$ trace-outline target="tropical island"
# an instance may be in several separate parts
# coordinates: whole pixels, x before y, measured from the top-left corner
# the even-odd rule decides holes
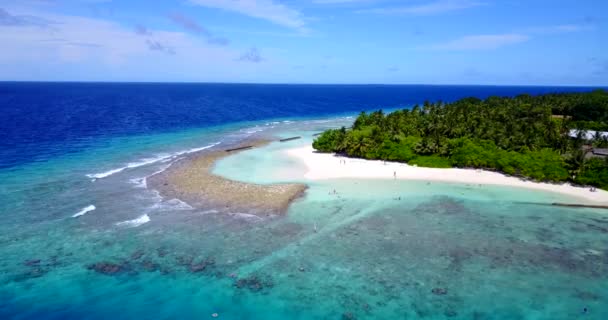
[[[587,93],[548,94],[536,96],[522,95],[515,97],[490,97],[484,100],[476,98],[466,98],[451,103],[431,102],[386,114],[381,110],[370,113],[361,112],[352,127],[327,130],[315,139],[312,146],[319,152],[340,154],[348,157],[399,162],[422,167],[443,168],[474,168],[500,172],[509,175],[540,182],[568,182],[579,185],[608,189],[608,159],[604,148],[608,147],[608,133],[601,132],[608,130],[608,92],[603,89]]]

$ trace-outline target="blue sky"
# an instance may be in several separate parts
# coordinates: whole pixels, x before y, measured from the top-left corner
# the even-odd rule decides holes
[[[143,81],[298,83],[379,83],[525,85],[608,85],[608,1],[602,0],[321,0],[168,0],[164,1],[136,0],[0,0],[0,80]]]

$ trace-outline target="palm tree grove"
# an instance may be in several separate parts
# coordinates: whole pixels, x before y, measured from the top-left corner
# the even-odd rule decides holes
[[[313,147],[320,152],[333,152],[353,157],[403,162],[413,165],[441,168],[453,167],[486,169],[537,181],[566,182],[608,189],[608,158],[593,151],[608,146],[608,134],[601,133],[608,130],[608,92],[602,89],[587,93],[572,93],[548,94],[536,96],[524,95],[513,97],[490,97],[484,100],[476,98],[465,98],[452,103],[437,102],[424,104],[386,114],[382,111],[360,114],[351,128],[334,129],[323,132],[313,143]]]

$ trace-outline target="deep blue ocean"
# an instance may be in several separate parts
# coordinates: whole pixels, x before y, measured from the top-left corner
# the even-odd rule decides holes
[[[473,86],[389,85],[310,85],[220,84],[87,83],[0,83],[0,169],[34,161],[43,161],[55,156],[78,151],[95,145],[103,138],[178,131],[186,129],[216,126],[239,122],[296,117],[301,118],[352,113],[383,108],[388,109],[411,106],[426,101],[452,101],[465,97],[512,96],[520,94],[537,94],[557,92],[589,91],[594,88],[574,87]]]
[[[455,184],[387,178],[383,180],[348,179],[306,180],[306,166],[289,156],[286,149],[308,147],[318,131],[352,124],[357,112],[384,109],[407,108],[425,101],[451,101],[462,98],[595,90],[583,87],[534,87],[382,85],[147,84],[139,83],[4,83],[0,85],[0,319],[93,319],[213,319],[250,320],[321,319],[535,320],[606,319],[608,311],[608,218],[605,210],[565,208],[530,204],[578,201],[563,194],[488,185]],[[249,139],[276,139],[297,136],[303,139],[277,143],[231,155],[214,166],[213,174],[251,183],[299,182],[309,186],[304,195],[293,202],[285,215],[256,216],[252,210],[235,211],[214,205],[196,206],[157,192],[147,179],[189,156],[235,145]]]

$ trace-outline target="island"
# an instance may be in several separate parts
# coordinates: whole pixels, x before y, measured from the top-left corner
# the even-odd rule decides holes
[[[465,98],[451,103],[429,102],[386,114],[381,110],[369,113],[361,112],[351,127],[326,130],[313,141],[312,148],[323,153],[335,153],[346,157],[399,162],[421,167],[482,169],[537,182],[568,183],[589,187],[592,192],[595,188],[608,189],[608,131],[608,91],[597,90],[593,92],[549,94],[535,96],[521,95],[514,97]]]

